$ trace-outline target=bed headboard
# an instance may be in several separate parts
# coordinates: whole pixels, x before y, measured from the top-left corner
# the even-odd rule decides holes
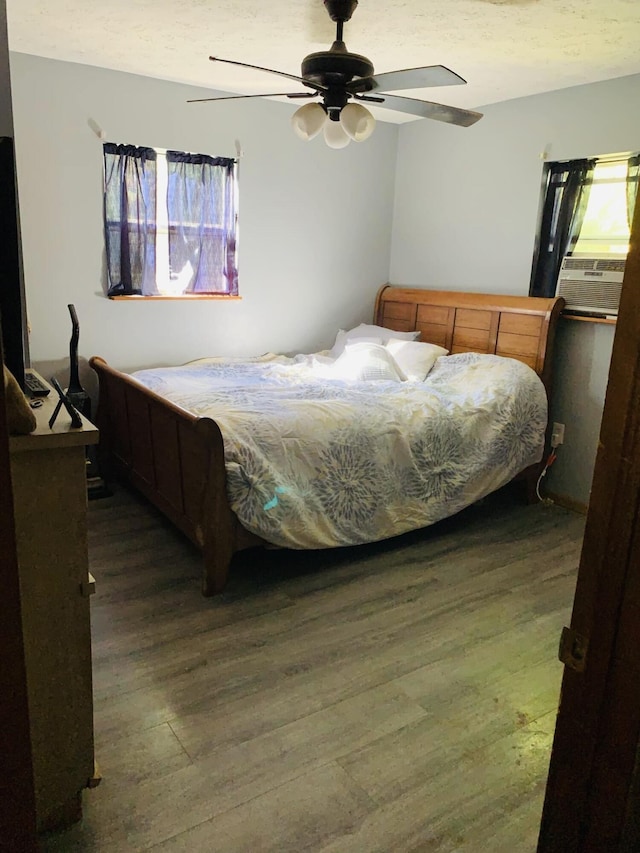
[[[421,340],[443,346],[452,353],[473,352],[494,354],[514,358],[526,363],[538,373],[548,390],[550,385],[552,349],[556,324],[565,301],[561,297],[551,298],[530,297],[450,291],[440,291],[387,285],[381,287],[377,295],[374,312],[374,323],[400,331],[417,330],[421,332]]]

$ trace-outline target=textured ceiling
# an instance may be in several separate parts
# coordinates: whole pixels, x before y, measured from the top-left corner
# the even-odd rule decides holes
[[[361,0],[350,22],[345,24],[344,37],[348,50],[368,56],[378,72],[442,63],[467,79],[468,85],[405,91],[401,94],[469,108],[542,92],[640,72],[640,0]],[[6,0],[10,50],[177,81],[229,92],[247,93],[297,91],[285,78],[207,61],[211,54],[299,75],[301,59],[310,52],[328,49],[336,31],[321,0]],[[404,120],[411,118],[385,110],[377,113],[379,119]]]

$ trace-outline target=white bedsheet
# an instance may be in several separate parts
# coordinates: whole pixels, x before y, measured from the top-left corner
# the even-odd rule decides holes
[[[542,459],[548,406],[544,387],[534,371],[514,359],[468,353],[439,358],[424,382],[351,382],[325,378],[327,360],[311,356],[284,357],[270,354],[250,360],[205,359],[180,367],[143,370],[133,375],[142,384],[197,415],[214,418],[223,434],[230,505],[246,528],[274,544],[294,548],[323,548],[375,541],[428,525],[451,515],[510,481],[518,472]]]

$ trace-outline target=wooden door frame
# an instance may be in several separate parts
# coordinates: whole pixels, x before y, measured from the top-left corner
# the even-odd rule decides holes
[[[630,850],[627,828],[637,821],[630,821],[638,780],[636,758],[640,741],[640,199],[636,207],[620,303],[599,442],[570,628],[584,652],[582,671],[565,665],[537,853],[579,853]]]
[[[0,753],[3,758],[0,780],[0,851],[23,851],[27,853],[37,850],[35,800],[30,737],[29,714],[22,628],[18,566],[15,533],[8,433],[6,417],[4,382],[0,380],[0,505],[3,509],[0,514],[0,574],[2,593],[0,597]],[[0,366],[3,360],[0,341]]]

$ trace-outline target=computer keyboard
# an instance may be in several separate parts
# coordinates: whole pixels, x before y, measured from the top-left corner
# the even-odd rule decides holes
[[[33,370],[27,369],[25,372],[25,387],[27,395],[31,397],[42,397],[46,396],[50,393],[50,389],[38,376]]]

